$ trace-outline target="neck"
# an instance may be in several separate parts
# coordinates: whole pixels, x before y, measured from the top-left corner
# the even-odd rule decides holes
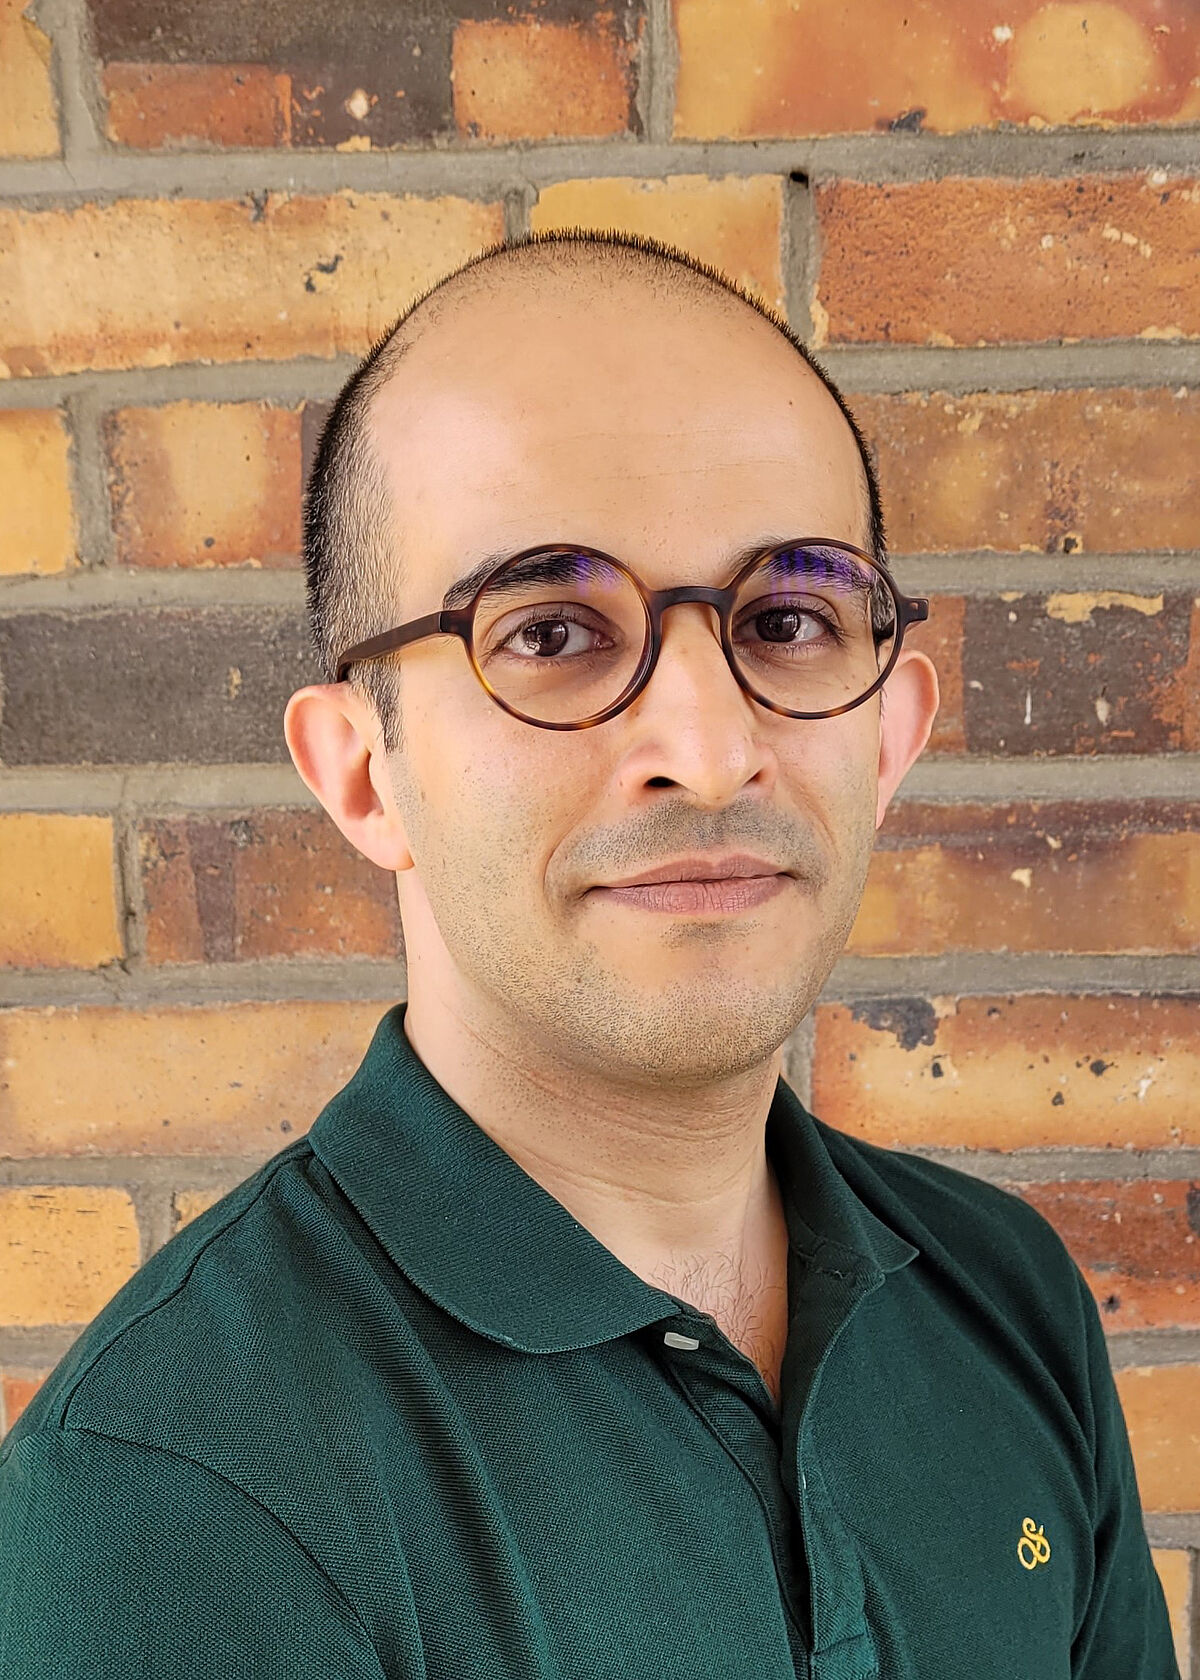
[[[781,1049],[768,1065],[724,1081],[716,1088],[672,1092],[598,1080],[594,1072],[557,1062],[542,1045],[517,1041],[511,1021],[482,1020],[437,1005],[428,993],[419,993],[407,1003],[403,1028],[418,1057],[447,1093],[523,1169],[636,1274],[708,1311],[725,1310],[778,1281],[780,1254],[786,1259],[786,1229],[779,1190],[765,1150],[765,1126],[782,1059]]]

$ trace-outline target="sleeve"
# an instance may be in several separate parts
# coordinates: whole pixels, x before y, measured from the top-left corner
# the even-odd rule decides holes
[[[49,1430],[20,1437],[0,1462],[0,1680],[93,1680],[102,1675],[136,1680],[305,1680],[381,1680],[383,1671],[376,1652],[351,1604],[283,1525],[248,1495],[207,1468],[170,1452],[79,1429]]]
[[[1082,1274],[1077,1269],[1077,1286],[1082,1296],[1095,1448],[1094,1578],[1089,1602],[1072,1647],[1071,1680],[1180,1680],[1166,1600],[1150,1551],[1128,1434],[1096,1302]]]

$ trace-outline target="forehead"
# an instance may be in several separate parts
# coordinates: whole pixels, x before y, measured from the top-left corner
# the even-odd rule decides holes
[[[373,433],[394,500],[407,599],[424,611],[429,597],[487,554],[561,540],[585,543],[625,557],[653,584],[714,577],[730,551],[772,537],[822,535],[864,545],[867,532],[865,482],[856,442],[836,402],[783,336],[742,304],[668,299],[618,285],[604,292],[555,289],[493,296],[445,315],[407,350],[373,406]]]

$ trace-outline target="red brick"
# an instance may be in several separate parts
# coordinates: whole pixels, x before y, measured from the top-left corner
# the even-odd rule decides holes
[[[816,1113],[832,1125],[888,1148],[936,1147],[1005,1150],[1060,1147],[1135,1149],[1195,1147],[1200,1143],[1200,1118],[1194,1096],[1200,1076],[1200,1012],[1193,997],[1028,995],[870,998],[853,1005],[819,1003],[815,1013],[812,1101]]]
[[[846,948],[853,955],[937,955],[958,951],[1015,951],[1181,953],[1200,951],[1200,804],[1145,803],[1134,805],[1108,801],[929,804],[894,800],[879,830],[862,904]]]
[[[454,31],[452,71],[454,115],[459,131],[472,138],[495,140],[543,139],[558,136],[601,137],[624,133],[631,128],[633,43],[624,39],[615,27],[612,12],[598,13],[589,23],[550,23],[536,19],[460,19]]]
[[[1200,392],[1182,385],[1168,388],[949,393],[848,394],[849,403],[875,452],[892,553],[974,550],[1117,553],[1126,551],[1200,548],[1200,499],[1195,492],[1195,463],[1200,451]]]
[[[184,1007],[98,1008],[12,1008],[0,1014],[0,1158],[121,1155],[180,1156],[219,1154],[266,1159],[305,1133],[327,1100],[346,1082],[360,1061],[388,1002],[291,1002]]]
[[[50,1373],[50,1368],[40,1368],[35,1370],[10,1368],[5,1370],[0,1380],[0,1433],[6,1433],[12,1427]]]
[[[16,157],[39,157],[56,155],[60,150],[58,125],[51,73],[52,49],[50,39],[28,14],[28,0],[0,0],[0,155]]]
[[[628,57],[643,28],[644,0],[606,0],[604,5],[580,5],[578,0],[543,0],[522,7],[453,0],[427,5],[397,5],[391,0],[362,0],[351,8],[328,3],[260,6],[155,4],[152,0],[87,0],[95,47],[102,64],[151,79],[147,125],[157,124],[163,144],[175,144],[182,124],[203,143],[280,144],[361,150],[456,141],[456,98],[464,93],[455,77],[465,52],[478,68],[481,18],[496,22],[497,32],[487,39],[488,64],[474,88],[482,103],[475,115],[502,125],[528,118],[530,139],[554,131],[581,136],[610,131],[597,126],[617,102],[617,94],[600,79],[615,74],[624,105],[617,132],[629,121],[633,99]],[[178,77],[180,117],[169,110],[169,96],[156,91],[165,69]],[[262,87],[229,87],[231,75],[261,76]],[[287,124],[276,121],[276,102],[288,98]],[[522,48],[528,59],[523,66],[513,61]],[[213,113],[202,108],[209,87]]]
[[[927,0],[920,6],[899,7],[890,0],[861,0],[852,8],[814,0],[673,0],[680,55],[675,132],[680,136],[703,138],[830,133],[887,128],[953,132],[976,126],[1009,125],[1163,123],[1196,121],[1200,107],[1193,69],[1200,44],[1200,19],[1188,0],[1127,0],[1095,6],[1015,0],[998,13],[968,0]]]
[[[394,875],[367,860],[344,839],[324,811],[257,811],[230,818],[166,818],[144,821],[138,834],[146,918],[146,957],[153,962],[204,962],[296,956],[403,957],[403,943]]]
[[[104,69],[104,90],[107,96],[107,135],[115,144],[138,148],[167,148],[204,145],[238,148],[272,147],[290,142],[291,78],[258,64],[215,65],[111,63]]]
[[[1200,1186],[1183,1180],[1008,1183],[1004,1187],[1021,1196],[1054,1224],[1090,1284],[1108,1333],[1148,1329],[1198,1329],[1200,1320]]]
[[[460,261],[503,235],[502,206],[458,199],[341,192],[322,198],[266,193],[243,200],[133,199],[44,210],[0,207],[0,375],[39,375],[198,361],[246,361],[363,353],[413,298]]]
[[[152,408],[126,409],[109,416],[105,427],[118,556],[126,564],[154,566],[298,566],[301,546],[301,412],[262,403],[217,404],[178,402]]]
[[[821,242],[820,268],[813,300],[814,344],[872,342],[956,345],[1120,337],[1163,338],[1200,336],[1200,289],[1194,285],[1195,250],[1200,239],[1200,184],[1156,170],[1110,177],[994,179],[954,177],[881,186],[846,180],[819,185],[815,192]]]

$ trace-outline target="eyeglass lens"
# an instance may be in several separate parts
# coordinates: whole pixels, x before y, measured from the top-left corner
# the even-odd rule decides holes
[[[634,581],[616,566],[592,555],[563,551],[529,555],[498,573],[477,604],[473,638],[475,661],[495,694],[524,716],[548,723],[580,722],[604,712],[624,694],[640,667],[650,640],[650,619]],[[851,553],[818,545],[800,545],[773,551],[741,582],[731,619],[731,638],[738,665],[757,696],[805,714],[837,709],[867,693],[890,656],[896,633],[895,601],[882,571]]]

